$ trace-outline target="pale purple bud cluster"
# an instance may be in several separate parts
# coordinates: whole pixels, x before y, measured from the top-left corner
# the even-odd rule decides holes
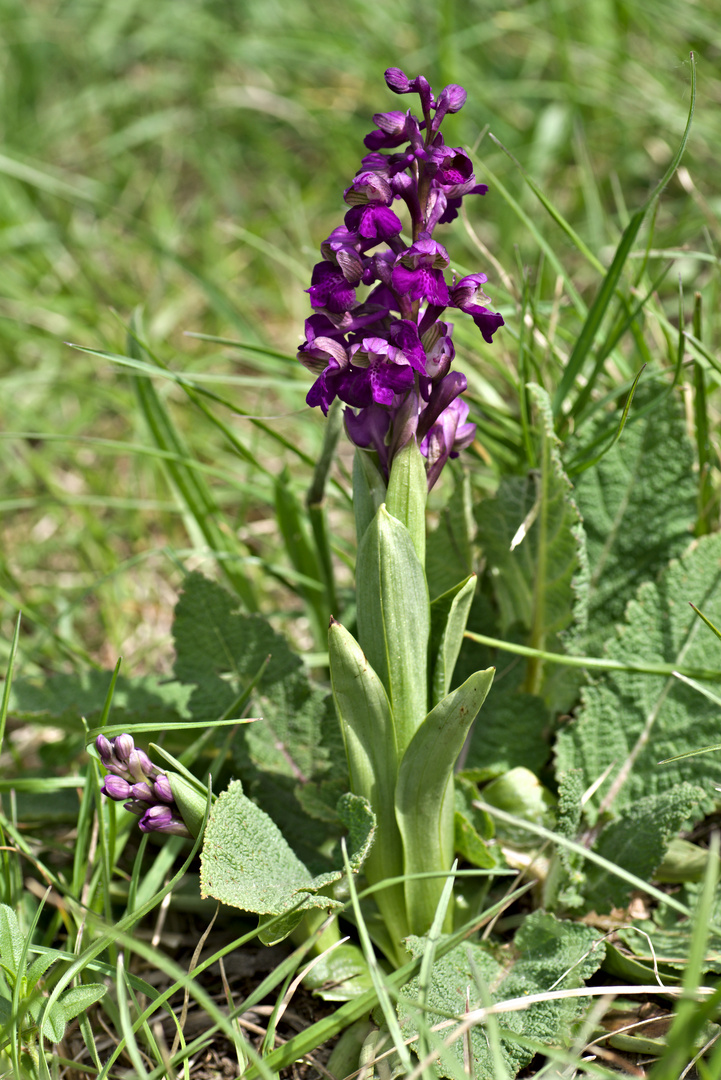
[[[396,94],[418,94],[423,117],[394,110],[373,116],[377,128],[364,139],[369,152],[344,196],[348,208],[343,221],[321,245],[322,262],[315,265],[308,291],[314,312],[305,322],[306,337],[298,357],[316,377],[306,401],[326,413],[335,397],[347,404],[344,415],[349,438],[358,446],[375,452],[380,468],[388,478],[394,454],[414,437],[427,461],[428,488],[434,484],[445,462],[473,441],[476,426],[467,422],[468,407],[458,397],[468,386],[464,375],[448,371],[454,358],[451,323],[440,320],[447,308],[469,314],[488,343],[504,319],[483,305],[486,276],[480,272],[450,283],[444,275],[450,263],[446,249],[431,236],[436,226],[454,220],[464,196],[486,193],[487,185],[476,183],[470,158],[462,148],[446,146],[440,128],[443,118],[462,109],[467,91],[451,83],[436,98],[424,75],[410,79],[398,68],[385,71],[386,84]],[[411,244],[402,239],[403,224],[391,206],[404,203],[411,226]],[[371,287],[363,300],[356,295],[359,286]]]
[[[144,751],[135,747],[133,738],[128,734],[122,734],[110,739],[101,734],[96,740],[96,748],[102,763],[108,772],[101,789],[106,796],[114,800],[123,802],[126,810],[140,817],[139,826],[143,832],[157,831],[187,837],[191,835],[184,823],[179,809],[175,801],[168,776],[154,765]]]

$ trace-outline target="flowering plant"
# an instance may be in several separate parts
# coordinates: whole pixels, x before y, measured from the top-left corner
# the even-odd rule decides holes
[[[374,116],[377,127],[365,140],[369,152],[344,196],[350,207],[343,222],[321,246],[323,260],[315,266],[309,291],[312,308],[299,358],[317,376],[306,400],[327,414],[336,399],[345,404],[345,428],[356,449],[353,496],[358,546],[356,573],[357,625],[354,634],[331,616],[328,647],[332,694],[344,741],[350,789],[330,812],[349,832],[349,866],[374,886],[381,926],[374,931],[376,941],[395,965],[405,962],[405,938],[429,931],[454,859],[456,832],[454,765],[491,685],[494,669],[479,671],[451,691],[452,679],[476,585],[474,573],[431,602],[425,573],[426,497],[448,459],[472,442],[476,430],[461,395],[468,385],[464,375],[453,370],[452,324],[441,319],[448,307],[470,315],[488,342],[504,319],[479,303],[486,277],[480,273],[446,281],[449,254],[432,236],[436,227],[455,218],[464,195],[485,193],[464,150],[446,146],[440,128],[445,115],[459,111],[467,97],[461,86],[446,86],[436,99],[423,75],[410,80],[398,69],[388,69],[385,80],[394,93],[419,95],[422,117],[392,111]],[[342,904],[334,892],[347,870],[339,856],[333,870],[315,875],[299,861],[273,820],[246,795],[238,780],[213,804],[203,841],[202,892],[261,916],[261,940],[276,942],[304,921],[305,933]],[[110,742],[100,736],[95,748],[109,771],[103,791],[140,816],[141,830],[196,834],[203,820],[204,801],[175,774],[162,774],[125,734]],[[404,202],[410,218],[410,243],[402,238],[403,225],[391,205]],[[495,865],[478,835],[474,835],[483,866]],[[453,927],[453,901],[447,903],[444,928]],[[356,296],[360,286],[371,287],[366,298]],[[474,831],[470,821],[462,817],[462,829]]]
[[[463,149],[446,146],[440,127],[446,115],[460,111],[467,97],[461,85],[446,85],[436,100],[425,77],[409,79],[397,67],[385,72],[386,84],[396,95],[418,94],[423,117],[396,111],[374,115],[377,128],[364,138],[369,152],[344,196],[349,208],[343,221],[320,246],[323,260],[314,267],[309,293],[314,312],[306,321],[306,336],[298,358],[318,377],[306,397],[310,406],[320,406],[325,414],[336,397],[346,404],[345,423],[349,437],[357,447],[372,451],[386,481],[396,454],[414,438],[426,462],[428,489],[435,483],[446,461],[472,442],[476,426],[467,421],[468,405],[459,398],[468,385],[464,375],[450,370],[454,355],[451,324],[440,319],[449,307],[470,315],[488,343],[504,319],[478,302],[487,276],[479,272],[448,283],[444,274],[450,262],[446,249],[432,237],[436,226],[454,220],[465,194],[485,194],[488,186],[476,183],[470,159]],[[411,243],[403,241],[401,220],[391,207],[404,202],[411,223]],[[374,287],[362,301],[356,297],[360,285]]]

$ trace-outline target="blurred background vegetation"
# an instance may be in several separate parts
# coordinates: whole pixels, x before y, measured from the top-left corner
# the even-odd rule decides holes
[[[168,669],[172,610],[181,573],[177,557],[210,573],[211,561],[153,446],[127,370],[66,343],[123,355],[131,313],[142,304],[146,341],[162,361],[260,416],[311,459],[320,444],[324,421],[303,408],[310,376],[293,360],[309,307],[305,293],[320,242],[342,218],[342,191],[357,168],[373,112],[402,107],[382,82],[388,65],[427,76],[435,88],[456,81],[468,88],[467,108],[448,124],[447,140],[472,146],[493,176],[487,197],[468,201],[469,225],[494,258],[484,259],[460,220],[443,234],[455,266],[489,273],[488,291],[509,324],[491,349],[473,336],[479,379],[492,399],[495,371],[515,370],[522,284],[527,277],[536,306],[564,306],[559,274],[539,244],[539,233],[588,303],[599,277],[546,212],[490,133],[509,149],[602,262],[608,262],[630,213],[643,202],[671,159],[684,129],[690,94],[689,51],[696,53],[699,86],[695,124],[683,163],[660,202],[652,243],[669,265],[657,301],[671,321],[677,317],[679,275],[686,295],[703,294],[704,339],[712,350],[717,337],[721,194],[718,188],[718,149],[721,144],[721,2],[717,0],[536,0],[497,5],[483,0],[345,0],[154,0],[0,0],[0,438],[1,442],[0,649],[7,651],[18,608],[24,611],[21,667],[25,673],[112,664],[122,653],[126,673]],[[259,606],[268,615],[298,608],[277,574],[260,573],[283,557],[273,516],[273,478],[289,463],[299,493],[309,484],[310,466],[250,422],[216,407],[249,454],[243,460],[170,380],[156,385],[248,558],[258,560]],[[245,349],[205,341],[186,332],[242,341]],[[330,512],[346,513],[341,495]],[[642,258],[648,230],[633,255]]]

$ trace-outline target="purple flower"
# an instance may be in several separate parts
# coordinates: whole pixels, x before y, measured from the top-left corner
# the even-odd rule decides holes
[[[336,397],[347,405],[344,416],[347,433],[355,445],[376,455],[379,467],[388,478],[395,453],[415,437],[427,461],[428,486],[433,486],[445,462],[472,441],[475,429],[459,396],[466,387],[465,376],[451,370],[455,355],[451,323],[440,320],[449,306],[472,318],[488,343],[504,319],[484,305],[484,273],[471,274],[450,286],[444,277],[450,261],[445,247],[433,238],[434,228],[455,218],[465,195],[486,193],[487,186],[476,182],[471,159],[463,148],[447,146],[440,129],[446,117],[462,109],[467,92],[456,83],[444,87],[436,99],[425,76],[408,77],[400,68],[389,68],[384,75],[389,89],[398,95],[418,95],[421,115],[394,110],[374,114],[375,129],[364,139],[368,152],[343,196],[348,207],[343,221],[321,245],[322,262],[315,265],[309,294],[316,313],[306,321],[306,337],[297,356],[316,377],[306,402],[327,412]],[[405,239],[399,208],[405,213],[410,240]],[[356,293],[364,287],[373,290],[364,298]]]
[[[96,740],[96,747],[102,763],[108,771],[100,791],[107,797],[124,803],[125,809],[141,818],[139,825],[142,831],[161,831],[188,837],[192,835],[184,824],[181,812],[175,801],[168,776],[155,766],[144,751],[135,747],[133,737],[126,733],[110,739],[101,734]]]
[[[144,832],[161,832],[167,834],[187,837],[191,835],[179,814],[174,814],[169,806],[163,806],[155,805],[146,810],[139,822],[139,828]]]
[[[117,801],[121,801],[129,798],[131,794],[131,786],[126,780],[119,776],[111,774],[105,777],[101,790],[103,794],[112,799]]]
[[[311,281],[311,287],[307,290],[311,298],[311,305],[316,308],[325,308],[330,312],[340,313],[350,310],[354,304],[356,299],[355,288],[350,285],[345,278],[341,269],[332,263],[325,261],[315,265]]]
[[[408,295],[413,300],[426,300],[432,304],[445,307],[451,300],[442,270],[449,265],[449,257],[444,247],[432,239],[429,234],[423,233],[416,242],[403,254],[399,256],[392,274],[392,285],[399,293]]]

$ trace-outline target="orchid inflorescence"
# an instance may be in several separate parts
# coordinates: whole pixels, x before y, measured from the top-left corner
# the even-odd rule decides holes
[[[487,276],[479,272],[448,283],[443,275],[450,262],[446,249],[432,237],[436,226],[454,220],[465,194],[485,194],[488,186],[476,183],[470,159],[464,149],[447,147],[439,129],[446,114],[458,112],[466,101],[466,91],[459,85],[446,85],[436,100],[425,77],[410,79],[397,67],[385,71],[386,85],[397,94],[418,93],[424,118],[396,111],[374,115],[377,126],[364,140],[369,151],[344,197],[350,207],[343,221],[320,246],[323,260],[314,267],[309,293],[315,313],[305,321],[306,338],[298,357],[317,377],[307,396],[308,405],[321,407],[325,415],[336,397],[349,406],[344,413],[347,434],[357,447],[374,451],[387,480],[394,455],[415,436],[426,461],[428,489],[435,483],[446,461],[473,442],[475,425],[467,421],[468,405],[459,398],[468,385],[465,375],[449,370],[455,354],[451,324],[439,318],[449,306],[470,315],[488,343],[504,320],[477,301],[488,299],[481,290]],[[402,238],[403,223],[390,206],[400,199],[407,205],[412,229],[412,242],[408,246]],[[376,287],[361,301],[355,292],[359,285]],[[400,152],[382,153],[405,145]]]
[[[95,745],[102,763],[108,771],[101,789],[102,793],[113,800],[124,802],[125,809],[140,817],[139,826],[142,832],[159,832],[187,837],[191,836],[175,800],[167,774],[156,767],[144,751],[135,747],[133,737],[127,733],[109,739],[102,734],[97,737]]]

